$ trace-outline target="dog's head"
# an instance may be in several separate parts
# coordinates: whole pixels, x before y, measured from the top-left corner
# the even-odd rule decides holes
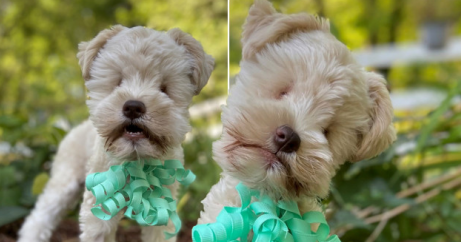
[[[189,35],[177,29],[173,29],[165,33],[142,27],[128,28],[118,25],[101,32],[91,41],[81,43],[77,55],[88,92],[89,99],[86,101],[90,111],[90,117],[100,136],[105,139],[106,149],[116,157],[123,159],[141,157],[159,157],[171,148],[179,145],[190,128],[188,118],[188,107],[194,95],[198,94],[207,82],[213,68],[214,62],[213,58],[205,53],[200,43]]]
[[[317,197],[325,197],[328,193],[331,179],[334,175],[337,168],[346,161],[357,161],[375,156],[387,148],[395,139],[395,132],[392,123],[393,111],[385,81],[381,76],[366,71],[356,63],[347,47],[341,43],[330,33],[328,21],[307,14],[285,15],[276,12],[268,1],[256,1],[251,8],[245,24],[242,38],[243,50],[243,59],[240,64],[241,68],[222,113],[223,131],[221,139],[215,143],[213,148],[215,159],[226,173],[242,181],[249,186],[266,192],[277,199],[306,196]]]

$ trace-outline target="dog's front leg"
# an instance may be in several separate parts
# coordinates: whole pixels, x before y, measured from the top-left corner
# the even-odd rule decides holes
[[[45,187],[44,192],[39,198],[32,213],[28,216],[19,233],[19,242],[31,242],[29,241],[44,242],[49,241],[52,234],[52,232],[65,213],[76,200],[78,202],[81,188],[80,178],[69,172],[70,173],[58,173],[53,175]]]
[[[111,219],[106,221],[98,218],[92,214],[91,209],[95,203],[95,198],[90,191],[85,191],[83,200],[80,211],[80,231],[81,229],[80,241],[85,242],[111,242],[115,241],[115,237],[118,224],[118,222],[122,219],[124,212],[123,210]]]
[[[58,224],[68,209],[72,208],[72,205],[78,201],[81,196],[81,190],[85,177],[85,165],[89,157],[89,151],[88,147],[92,146],[91,139],[96,133],[88,121],[71,130],[61,143],[53,163],[50,179],[46,185],[43,192],[39,197],[32,212],[27,218],[19,232],[19,237],[18,242],[44,242],[49,241],[53,231]],[[87,141],[86,145],[82,145],[82,141]]]
[[[221,180],[211,188],[210,191],[202,202],[203,206],[203,210],[200,214],[200,218],[198,220],[198,224],[212,223],[216,222],[217,217],[221,211],[225,206],[237,207],[241,206],[240,198],[238,193],[235,188],[239,182],[238,180],[225,174],[221,174]]]
[[[167,226],[143,226],[142,229],[142,233],[141,237],[143,242],[165,242],[163,241],[174,242],[176,241],[176,236],[173,237],[167,240],[165,239],[165,235],[164,232],[166,231],[172,233],[175,229],[174,224],[170,221]],[[177,199],[177,195],[179,186],[179,183],[175,183],[166,187],[170,189],[170,190],[174,199]],[[182,156],[179,160],[183,160]]]
[[[176,242],[176,236],[166,240],[164,232],[166,231],[172,233],[175,229],[174,224],[170,221],[167,226],[142,226],[142,233],[141,237],[143,242],[162,242],[166,241],[170,242]],[[180,160],[183,165],[184,163],[184,157],[182,148],[178,147],[171,152],[173,152],[170,157]],[[166,186],[171,192],[173,199],[177,200],[178,195],[179,183],[175,182],[177,183],[171,184],[173,185]]]
[[[164,231],[172,231],[174,230],[174,226],[170,223],[165,227],[166,226],[146,226],[142,227],[142,233],[141,237],[143,242],[164,242],[162,241],[175,242],[176,240],[176,236],[166,240],[165,239]]]
[[[101,220],[92,214],[91,209],[97,201],[91,191],[85,190],[83,197],[83,201],[81,205],[79,217],[81,234],[80,235],[80,241],[85,242],[114,242],[118,223],[123,216],[124,210],[121,211],[115,216],[109,220]],[[108,156],[104,148],[104,140],[98,139],[96,143],[95,151],[88,164],[88,174],[107,171],[111,165],[121,163]]]

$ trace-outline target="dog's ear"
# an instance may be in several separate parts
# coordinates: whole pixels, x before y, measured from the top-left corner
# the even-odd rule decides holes
[[[371,158],[379,154],[389,147],[396,139],[396,133],[392,123],[393,115],[393,109],[388,90],[386,86],[386,80],[380,75],[368,71],[365,75],[366,75],[368,90],[368,94],[372,105],[369,111],[370,119],[370,124],[366,133],[360,134],[362,138],[359,142],[358,151],[351,160],[353,162]]]
[[[207,83],[212,71],[214,68],[214,58],[204,52],[202,45],[190,35],[184,32],[177,28],[168,31],[167,33],[177,44],[185,47],[187,51],[191,58],[191,66],[192,70],[191,81],[194,86],[195,84],[195,95],[199,94],[202,89]]]
[[[79,52],[77,53],[77,57],[79,60],[79,64],[81,68],[83,77],[85,81],[89,80],[91,78],[90,71],[92,63],[96,57],[100,50],[106,43],[107,41],[125,28],[120,25],[114,25],[111,29],[107,29],[100,32],[95,38],[88,42],[81,42],[78,46]]]
[[[276,12],[271,3],[265,0],[256,0],[252,7],[250,8],[248,16],[243,27],[242,40],[242,53],[243,59],[247,59],[251,58],[262,49],[267,44],[279,41],[288,34],[298,31],[309,31],[318,30],[330,33],[330,29],[328,20],[305,13],[288,15],[281,14]]]

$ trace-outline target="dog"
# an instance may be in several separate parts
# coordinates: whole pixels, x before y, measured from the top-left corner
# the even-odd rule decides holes
[[[224,206],[241,207],[240,198],[235,188],[241,182],[251,189],[255,189],[277,201],[286,199],[296,201],[302,214],[309,211],[322,211],[319,200],[328,196],[332,178],[339,167],[347,161],[354,162],[374,157],[389,147],[397,137],[392,122],[393,110],[385,80],[382,76],[365,70],[354,60],[348,48],[331,34],[328,20],[304,13],[288,15],[277,13],[271,3],[265,0],[256,0],[250,9],[242,32],[242,59],[240,63],[240,71],[236,78],[236,83],[230,90],[226,105],[222,111],[223,130],[221,138],[213,143],[213,158],[223,170],[220,181],[215,184],[202,202],[204,207],[198,220],[199,224],[214,223]]]
[[[197,95],[206,84],[214,67],[214,59],[205,53],[200,43],[191,36],[178,29],[174,29],[164,32],[142,27],[127,28],[120,25],[116,25],[99,33],[92,41],[79,43],[79,51],[77,55],[88,92],[87,103],[91,118],[69,132],[60,145],[51,170],[51,177],[33,210],[26,220],[19,233],[19,242],[48,241],[54,229],[67,209],[71,208],[79,198],[87,174],[108,170],[111,165],[119,165],[123,162],[151,157],[161,159],[178,159],[184,162],[181,144],[190,128],[188,108],[194,95]],[[104,221],[95,217],[90,210],[96,201],[90,191],[84,191],[80,212],[80,241],[115,241],[115,234],[118,222],[123,217],[123,211],[110,220]],[[142,241],[163,241],[165,227],[148,226],[142,228]],[[172,192],[175,197],[177,186],[172,185]]]

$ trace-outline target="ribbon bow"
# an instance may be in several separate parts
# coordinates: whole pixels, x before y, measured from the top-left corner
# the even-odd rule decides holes
[[[322,213],[315,211],[306,213],[301,216],[296,202],[292,201],[280,201],[276,204],[267,196],[261,196],[256,190],[251,190],[241,183],[236,188],[239,194],[242,206],[238,208],[234,207],[225,207],[219,214],[215,223],[196,225],[193,229],[192,234],[194,242],[226,242],[247,241],[250,230],[253,230],[253,242],[340,242],[340,239],[335,235],[329,236],[330,229]],[[321,224],[316,232],[312,231],[310,226],[313,222]],[[256,197],[258,201],[251,203],[251,197]]]
[[[170,190],[163,185],[172,185],[176,180],[183,185],[188,185],[194,181],[196,177],[190,170],[185,170],[183,166],[179,160],[165,160],[164,166],[160,160],[154,159],[127,162],[122,165],[111,166],[107,172],[89,174],[86,178],[86,188],[96,197],[96,202],[91,210],[94,215],[100,219],[104,220],[108,220],[115,216],[118,212],[127,207],[125,216],[137,221],[141,225],[155,226],[166,225],[170,218],[175,226],[175,233],[164,232],[167,240],[178,233],[181,226],[181,221],[176,212],[176,202],[173,198]]]

